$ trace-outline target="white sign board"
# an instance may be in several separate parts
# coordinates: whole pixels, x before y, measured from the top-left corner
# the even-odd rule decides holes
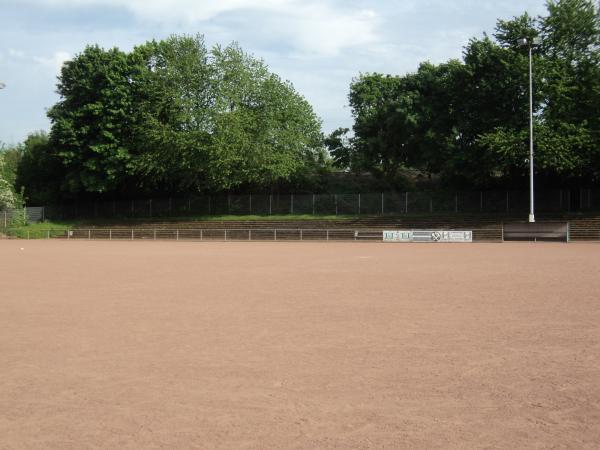
[[[387,230],[383,232],[383,240],[386,242],[465,242],[472,242],[473,238],[472,231],[442,230]]]

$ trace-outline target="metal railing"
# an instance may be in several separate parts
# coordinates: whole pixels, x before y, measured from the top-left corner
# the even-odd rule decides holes
[[[377,241],[383,241],[383,228],[377,228],[230,228],[105,228],[76,228],[78,229],[46,230],[7,230],[8,238],[31,239],[42,239],[124,241],[157,241],[161,240],[178,241],[362,241],[366,240]],[[501,240],[502,233],[501,224],[496,227],[468,229],[474,233],[474,240]],[[451,227],[447,229],[463,230],[463,228],[455,228]]]
[[[354,229],[342,229],[336,228],[326,229],[294,228],[249,228],[245,229],[235,228],[230,229],[208,228],[186,229],[144,228],[79,228],[63,230],[25,230],[11,235],[9,228],[8,232],[9,236],[24,239],[53,239],[76,240],[144,240],[151,241],[162,240],[213,241],[292,241],[315,240],[339,240],[382,239],[382,230]]]

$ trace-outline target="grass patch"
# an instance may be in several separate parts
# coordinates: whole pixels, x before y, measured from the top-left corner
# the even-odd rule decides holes
[[[359,216],[343,215],[312,215],[308,214],[300,215],[294,215],[291,214],[287,215],[230,215],[208,216],[199,216],[183,218],[164,218],[169,221],[176,220],[207,221],[241,221],[264,220],[284,221],[307,220],[312,220],[316,221],[321,220],[340,220],[357,218]]]
[[[304,215],[210,215],[185,216],[129,217],[103,218],[69,221],[62,221],[57,223],[69,225],[74,228],[77,227],[91,227],[117,225],[138,225],[146,223],[155,223],[160,222],[167,223],[188,222],[197,222],[201,221],[212,222],[243,221],[265,220],[280,221],[287,221],[308,220],[312,221],[331,220],[349,220],[358,218],[360,216],[346,215],[311,215],[308,214]]]
[[[60,236],[64,235],[66,230],[78,226],[80,222],[63,222],[48,221],[44,222],[14,227],[10,227],[5,229],[0,229],[0,232],[10,237],[15,237],[23,239],[44,239],[44,238]]]

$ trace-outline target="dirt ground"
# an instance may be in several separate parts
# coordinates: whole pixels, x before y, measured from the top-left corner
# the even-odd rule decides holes
[[[600,446],[600,244],[459,244],[112,242],[16,241],[0,240],[0,449],[166,448],[591,448]]]

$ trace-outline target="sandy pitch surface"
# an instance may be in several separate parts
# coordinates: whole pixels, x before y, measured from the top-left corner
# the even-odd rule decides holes
[[[592,448],[600,444],[600,244],[453,244],[104,242],[0,241],[0,449],[52,448],[402,448],[463,447],[510,448],[521,447]]]

